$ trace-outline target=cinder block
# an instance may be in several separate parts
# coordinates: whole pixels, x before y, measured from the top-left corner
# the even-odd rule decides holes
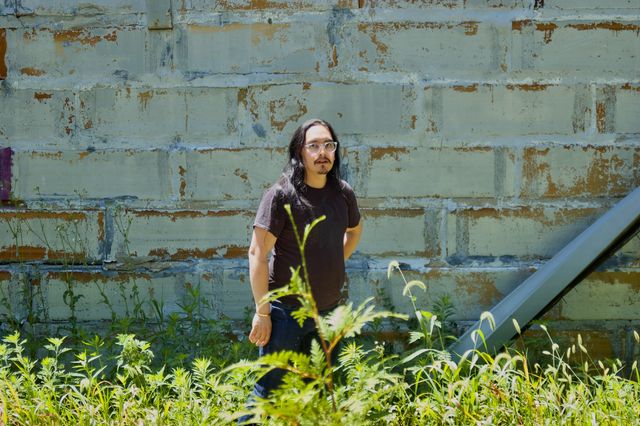
[[[591,111],[591,98],[589,86],[583,85],[564,86],[532,83],[500,85],[479,84],[448,87],[427,87],[425,91],[427,106],[428,131],[455,136],[489,136],[581,133],[588,129]]]
[[[177,174],[178,170],[173,171],[168,152],[156,151],[116,151],[74,152],[15,152],[14,157],[14,176],[18,176],[14,185],[17,199],[36,199],[42,196],[81,198],[97,198],[130,196],[142,199],[165,199],[173,194],[174,190],[171,176]],[[179,152],[170,155],[181,156]]]
[[[572,345],[576,346],[576,355],[572,355],[574,361],[579,360],[609,360],[617,358],[624,359],[623,339],[625,332],[619,328],[612,329],[603,324],[596,326],[581,326],[574,322],[547,322],[547,333],[539,328],[530,328],[523,333],[514,344],[522,350],[523,342],[526,347],[529,360],[539,355],[543,351],[551,351],[553,343],[558,345],[560,353],[564,354]],[[586,354],[583,355],[577,345],[579,334],[583,345],[588,350],[588,359]],[[548,356],[544,356],[543,362],[551,361]]]
[[[156,0],[152,2],[148,1],[146,3],[147,27],[151,30],[165,30],[173,28],[172,21],[172,4],[171,0]]]
[[[10,69],[10,75],[19,78],[27,76],[56,78],[73,77],[76,81],[85,80],[91,81],[109,76],[133,76],[144,72],[146,29],[138,27],[120,27],[106,28],[84,27],[60,30],[46,27],[13,29],[7,32],[8,39],[7,62]]]
[[[254,216],[254,212],[238,211],[163,211],[147,210],[143,211],[123,210],[114,214],[115,231],[114,240],[115,257],[122,259],[130,259],[136,261],[161,260],[187,261],[192,259],[235,258],[245,258],[248,250]]]
[[[620,262],[629,267],[640,267],[640,238],[636,237],[631,239],[618,250],[615,255],[619,260]]]
[[[260,199],[265,189],[272,185],[280,176],[287,159],[285,148],[280,149],[217,149],[186,152],[185,183],[184,195],[186,199],[203,200],[253,199]]]
[[[0,137],[4,137],[11,141],[15,141],[15,146],[43,145],[63,142],[67,144],[76,131],[76,120],[75,93],[71,91],[61,90],[15,89],[9,90],[5,88],[0,91]]]
[[[436,212],[426,212],[422,209],[390,209],[386,210],[376,209],[361,209],[363,224],[365,230],[357,251],[365,255],[388,256],[399,255],[433,257],[438,255],[438,236],[426,232],[427,222],[426,216],[429,216],[429,222],[439,223]]]
[[[640,42],[640,26],[636,23],[608,21],[550,22],[514,21],[512,25],[512,60],[513,70],[532,72],[536,75],[570,75],[574,78],[613,78],[617,77],[635,79],[640,75],[638,64],[638,46]]]
[[[380,0],[370,1],[362,0],[358,2],[367,8],[382,10],[389,9],[426,9],[449,8],[454,8],[462,5],[463,0],[428,0],[424,1],[406,0]]]
[[[371,148],[370,164],[358,165],[368,169],[368,179],[364,183],[366,189],[362,195],[368,197],[387,197],[391,195],[398,197],[485,197],[508,196],[513,195],[514,169],[515,159],[513,151],[487,147],[435,148],[403,148]]]
[[[91,262],[100,259],[100,246],[105,237],[103,213],[98,211],[39,211],[5,210],[0,212],[0,263],[11,262],[23,262],[41,260],[57,263],[72,264]]]
[[[362,23],[346,26],[342,31],[342,43],[338,53],[339,63],[347,69],[368,72],[386,72],[413,73],[430,78],[469,78],[485,76],[489,73],[498,72],[504,67],[504,50],[498,43],[500,30],[490,23],[473,21],[444,23],[438,22],[409,22],[401,21],[389,23]]]
[[[81,128],[79,132],[83,136],[108,142],[112,138],[120,140],[154,140],[171,141],[178,137],[183,139],[210,140],[213,136],[227,135],[233,126],[236,109],[236,91],[218,88],[192,88],[144,89],[128,88],[97,88],[80,94],[81,118],[79,124]]]
[[[559,318],[570,320],[640,320],[640,270],[627,270],[625,271],[600,271],[591,273],[585,280],[578,284],[569,292],[565,295],[560,303]]]
[[[228,0],[221,0],[216,2],[212,2],[208,0],[191,0],[189,8],[198,11],[220,12],[221,11],[244,11],[251,12],[284,10],[288,12],[293,12],[309,10],[326,10],[334,8],[343,8],[358,7],[358,0],[305,0],[283,1]]]
[[[528,9],[532,4],[532,0],[463,0],[465,8],[488,8],[497,9],[502,8],[507,9],[526,8]]]
[[[0,321],[5,322],[14,321],[19,323],[26,318],[28,309],[29,297],[30,293],[28,287],[28,281],[25,274],[0,270]]]
[[[628,84],[622,86],[616,91],[615,106],[615,120],[614,129],[616,133],[640,133],[640,85],[634,85]]]
[[[236,268],[225,268],[223,274],[222,286],[219,293],[221,309],[221,314],[235,320],[241,320],[245,318],[245,310],[249,308],[252,313],[254,309],[254,303],[250,283],[248,267],[240,267]],[[247,334],[250,331],[246,330]]]
[[[422,281],[426,287],[426,292],[414,287],[411,292],[416,299],[416,305],[419,309],[433,312],[437,303],[448,297],[451,302],[454,314],[446,320],[463,321],[473,321],[478,320],[482,312],[490,310],[501,300],[530,275],[532,271],[524,269],[498,269],[432,268],[425,272],[409,271],[403,271],[407,281],[414,280]],[[373,270],[367,274],[367,280],[354,280],[351,284],[365,288],[350,288],[349,294],[357,293],[362,300],[367,297],[376,296],[376,306],[384,306],[383,298],[387,297],[393,311],[405,313],[411,316],[415,315],[408,295],[403,296],[404,282],[396,270],[388,280],[387,271]]]
[[[640,7],[636,0],[610,0],[605,3],[598,0],[546,0],[544,3],[544,9],[551,9],[569,10],[573,9],[582,10],[586,9],[599,11],[610,9],[640,9]]]
[[[115,273],[107,274],[88,272],[66,272],[50,272],[44,275],[39,285],[41,294],[36,299],[37,309],[40,313],[39,321],[69,321],[73,315],[77,321],[111,320],[113,318],[146,318],[158,321],[158,315],[153,300],[165,315],[178,310],[177,306],[184,298],[184,283],[180,283],[179,276],[156,276],[132,273],[125,274]]]
[[[247,24],[233,23],[222,25],[212,25],[190,24],[183,28],[183,41],[186,40],[187,58],[186,69],[191,72],[202,73],[231,74],[276,73],[316,73],[321,69],[327,69],[330,50],[327,38],[327,22],[297,22],[274,23],[260,22]]]
[[[82,16],[113,15],[131,13],[141,13],[145,11],[145,0],[94,0],[83,2],[79,2],[76,0],[21,0],[20,4],[23,10],[28,11],[36,15],[49,16]]]
[[[542,197],[556,198],[577,197],[601,197],[624,196],[640,184],[640,181],[634,172],[640,165],[637,146],[590,146],[566,145],[564,146],[530,147],[524,149],[522,178],[523,182],[522,196],[536,199]]]
[[[415,94],[410,86],[399,84],[379,84],[375,83],[359,84],[308,83],[291,85],[253,86],[239,92],[238,101],[245,114],[247,125],[253,127],[253,131],[248,128],[247,133],[256,133],[257,136],[281,140],[286,135],[283,145],[287,145],[289,136],[304,121],[313,117],[322,118],[330,122],[339,135],[382,135],[405,134],[411,131],[415,112]]]
[[[450,213],[447,220],[447,255],[460,259],[468,256],[487,257],[513,256],[523,259],[531,259],[550,258],[554,255],[596,220],[608,208],[571,208],[515,207],[501,209],[489,208],[458,210]]]

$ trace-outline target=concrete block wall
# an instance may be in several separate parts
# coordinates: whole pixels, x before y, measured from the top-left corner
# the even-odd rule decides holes
[[[491,307],[640,182],[640,0],[591,1],[563,0],[358,0],[313,1],[95,0],[80,3],[68,0],[18,0],[0,7],[0,176],[3,204],[0,214],[0,287],[3,292],[2,313],[18,319],[30,315],[39,321],[104,320],[130,313],[137,300],[151,316],[150,300],[160,301],[168,313],[196,286],[206,314],[240,318],[251,301],[246,260],[252,220],[262,192],[277,178],[284,163],[289,135],[302,120],[316,116],[331,121],[340,135],[345,175],[357,192],[365,223],[363,242],[348,265],[350,298],[356,301],[383,292],[400,311],[408,308],[399,279],[386,280],[386,264],[394,258],[405,264],[408,274],[425,280],[428,290],[419,301],[428,310],[441,295],[452,296],[456,320],[467,324]],[[601,331],[603,354],[629,356],[628,328],[640,325],[640,242],[635,238],[545,315],[563,332],[578,329]],[[71,308],[68,289],[80,297]]]

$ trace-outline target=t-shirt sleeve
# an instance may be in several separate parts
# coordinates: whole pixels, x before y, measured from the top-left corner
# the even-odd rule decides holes
[[[343,181],[343,192],[344,192],[348,207],[348,228],[352,228],[358,225],[361,218],[355,194],[353,190],[348,183]]]
[[[272,234],[278,238],[285,224],[285,220],[286,211],[284,210],[284,206],[282,194],[278,191],[276,187],[270,187],[264,194],[260,203],[253,226],[262,228],[272,233]]]

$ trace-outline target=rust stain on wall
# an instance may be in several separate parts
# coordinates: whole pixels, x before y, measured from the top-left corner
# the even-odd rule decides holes
[[[371,149],[371,160],[379,160],[389,156],[394,158],[394,159],[398,160],[400,154],[407,154],[409,151],[409,149],[404,147],[377,147]]]
[[[550,85],[548,84],[542,84],[535,82],[534,83],[528,84],[508,84],[507,83],[506,88],[510,90],[514,90],[515,89],[523,91],[543,91],[547,89]]]
[[[388,46],[377,39],[377,33],[386,29],[388,25],[377,23],[371,24],[360,23],[358,26],[358,31],[364,33],[368,34],[371,41],[375,46],[378,54],[383,55],[388,52]]]
[[[234,258],[245,257],[248,251],[248,247],[235,246],[231,245],[226,247],[201,249],[197,248],[189,249],[177,249],[175,253],[170,255],[169,258],[174,261],[180,261],[197,258],[204,259],[217,257]],[[166,258],[168,251],[165,249],[154,249],[149,252],[149,256],[160,253]]]
[[[636,271],[609,271],[599,272],[592,272],[587,278],[590,281],[598,281],[610,285],[616,285],[621,284],[626,285],[636,291],[640,291],[640,272]]]
[[[592,196],[624,194],[628,193],[633,187],[633,182],[627,176],[627,169],[631,170],[633,166],[615,154],[611,154],[610,149],[606,147],[591,147],[582,148],[592,153],[591,160],[585,175],[576,178],[572,185],[563,189],[563,194],[572,195],[579,195],[588,194]]]
[[[6,29],[2,28],[0,31],[0,80],[3,80],[7,78],[7,69],[6,62],[5,58],[7,50]]]
[[[56,272],[49,272],[48,275],[49,280],[56,280],[66,282],[82,283],[85,284],[99,281],[104,283],[110,279],[104,275],[99,273],[76,271],[68,271],[60,272],[54,271]]]
[[[11,261],[15,260],[20,261],[25,261],[40,260],[45,258],[46,254],[46,248],[42,247],[32,246],[18,246],[12,245],[14,246],[8,246],[0,249],[0,260],[4,260]]]
[[[484,146],[481,146],[477,147],[459,147],[453,148],[454,152],[492,152],[496,149],[493,147]]]
[[[337,46],[335,45],[332,46],[332,47],[330,60],[328,64],[328,67],[331,68],[335,68],[338,64]]]
[[[30,67],[24,67],[20,69],[21,74],[29,76],[41,76],[46,74],[47,73],[43,70],[38,69]]]
[[[625,90],[629,90],[633,91],[640,92],[640,85],[633,85],[629,83],[627,83],[623,85],[622,84],[621,89]]]
[[[105,219],[103,211],[99,211],[101,212],[98,212],[98,237],[99,241],[104,241],[105,235],[105,223],[104,219]]]
[[[384,217],[418,217],[424,215],[424,209],[371,209],[363,208],[362,211],[364,216],[369,218]]]
[[[34,95],[34,99],[39,100],[37,101],[42,102],[47,99],[51,99],[52,98],[52,94],[41,92],[35,92]]]
[[[258,104],[255,99],[255,91],[251,91],[247,88],[239,88],[237,96],[237,101],[239,105],[243,105],[251,114],[254,120],[258,120],[259,116],[258,111]]]
[[[191,210],[187,211],[164,211],[146,210],[142,211],[132,211],[133,216],[146,218],[151,217],[168,217],[172,222],[176,222],[177,219],[182,219],[186,218],[190,219],[208,217],[223,217],[241,215],[247,212],[236,210],[214,211],[195,211]]]
[[[25,31],[23,34],[23,40],[28,41],[32,41],[37,39],[37,35],[36,30],[37,29],[33,28],[29,31]]]
[[[12,276],[10,272],[6,271],[0,271],[0,280],[5,281],[6,281],[10,280]]]
[[[549,44],[552,40],[552,36],[553,32],[557,29],[557,25],[554,23],[536,23],[536,30],[545,32],[544,33],[544,40],[545,44]]]
[[[53,152],[44,152],[32,151],[31,155],[34,157],[39,157],[58,160],[62,159],[62,157],[63,153],[61,151]]]
[[[234,170],[234,175],[239,177],[243,182],[248,183],[249,183],[248,173],[247,175],[246,171],[243,171],[238,168]]]
[[[539,162],[538,158],[547,156],[550,152],[550,148],[541,148],[533,147],[531,148],[525,148],[523,155],[523,165],[522,174],[525,183],[525,187],[530,187],[542,176],[546,176],[548,185],[546,190],[547,195],[554,195],[558,192],[555,184],[551,181],[549,164],[545,162]]]
[[[148,90],[150,91],[146,91],[138,93],[138,99],[140,103],[142,109],[146,109],[148,105],[149,100],[153,99],[154,93],[152,90]]]
[[[468,296],[478,299],[479,303],[486,307],[491,307],[504,296],[496,287],[494,282],[489,275],[476,272],[470,272],[472,273],[461,275],[456,275],[455,279],[458,285],[456,287],[456,293],[466,292]]]
[[[478,22],[473,21],[470,21],[462,23],[463,29],[464,27],[464,34],[468,36],[473,36],[477,34],[478,30]]]
[[[581,31],[593,30],[598,29],[604,29],[617,32],[620,31],[635,31],[636,33],[640,32],[640,25],[636,24],[625,24],[618,22],[610,21],[608,22],[597,22],[586,24],[582,23],[578,24],[568,24],[567,27],[575,29]]]
[[[56,271],[47,273],[50,280],[56,280],[68,282],[90,283],[99,281],[104,283],[109,281],[124,282],[130,281],[132,279],[141,279],[149,281],[152,277],[148,274],[140,273],[133,274],[127,273],[122,273],[112,276],[108,276],[100,273],[77,271],[67,271],[61,272]]]
[[[46,219],[54,219],[70,221],[77,220],[86,220],[87,218],[86,214],[81,212],[61,212],[39,211],[28,211],[12,212],[0,211],[0,219],[6,220],[10,220],[14,219],[19,220]]]
[[[283,130],[287,123],[292,121],[296,122],[308,112],[307,106],[297,99],[294,101],[297,105],[297,112],[291,114],[285,117],[281,120],[276,119],[277,111],[283,111],[287,108],[287,103],[285,99],[277,99],[269,102],[270,120],[272,126],[279,131]]]
[[[295,8],[299,9],[304,7],[304,2],[296,2],[292,4],[292,2],[282,2],[266,0],[250,0],[241,5],[235,4],[225,0],[221,0],[216,3],[224,9],[229,10],[256,10],[265,9],[282,8],[286,9],[291,8]]]
[[[531,26],[533,21],[529,20],[520,20],[518,21],[513,21],[512,24],[512,30],[521,32],[524,27]]]
[[[149,251],[148,255],[153,257],[165,259],[169,258],[169,251],[165,248],[156,248]]]
[[[630,160],[626,160],[613,152],[611,147],[601,146],[586,146],[581,148],[590,154],[588,157],[589,161],[587,165],[581,167],[574,179],[567,183],[560,184],[556,182],[549,163],[545,158],[549,153],[549,148],[544,149],[538,148],[526,148],[523,157],[523,176],[526,188],[530,188],[538,182],[546,182],[546,188],[539,194],[546,197],[581,196],[587,195],[594,196],[626,194],[633,185],[633,179],[629,176],[629,172],[634,167]],[[564,149],[571,150],[576,148],[567,144]],[[562,173],[559,169],[555,173]]]
[[[599,101],[596,104],[596,124],[598,133],[606,133],[607,125],[607,106],[605,102]]]
[[[460,92],[467,92],[471,93],[472,92],[476,92],[478,89],[478,84],[473,84],[467,86],[459,85],[453,86],[453,90]]]
[[[179,193],[180,197],[183,198],[185,197],[186,184],[186,180],[184,178],[186,173],[186,169],[181,166],[179,166],[178,170],[180,178],[180,182]]]
[[[68,43],[79,43],[83,45],[95,46],[95,45],[102,40],[106,40],[112,42],[117,42],[117,35],[115,30],[109,34],[103,36],[93,35],[86,29],[71,29],[73,30],[54,31],[54,40],[57,44]]]
[[[225,258],[242,258],[247,256],[248,250],[249,248],[244,246],[228,245],[230,246],[226,246],[226,251],[223,256]]]

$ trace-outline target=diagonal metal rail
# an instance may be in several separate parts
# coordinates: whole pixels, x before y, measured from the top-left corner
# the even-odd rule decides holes
[[[638,187],[603,215],[495,306],[491,311],[495,322],[495,329],[491,328],[488,321],[479,321],[454,343],[448,349],[454,360],[460,360],[468,350],[479,349],[495,353],[516,336],[517,332],[513,323],[513,318],[522,327],[548,310],[560,298],[600,264],[614,253],[640,230],[640,187]],[[476,330],[480,330],[484,339],[480,338]]]

